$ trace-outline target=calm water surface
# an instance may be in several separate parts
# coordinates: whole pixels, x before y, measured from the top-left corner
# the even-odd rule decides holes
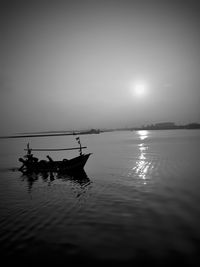
[[[82,145],[88,146],[85,152],[93,152],[85,167],[85,177],[58,176],[34,175],[28,177],[14,169],[20,166],[17,159],[24,154],[24,149],[28,140],[33,148],[59,148],[77,146],[74,136],[39,138],[0,140],[0,238],[1,252],[8,263],[10,258],[25,264],[51,263],[55,266],[59,264],[76,263],[111,263],[134,264],[138,266],[151,263],[160,265],[164,264],[179,263],[194,266],[199,264],[200,229],[200,163],[199,159],[200,141],[200,130],[175,130],[171,131],[159,131],[115,132],[81,136]],[[77,152],[72,151],[68,154],[55,152],[48,154],[55,159],[70,158],[76,156]],[[34,154],[40,158],[44,158],[46,153]]]

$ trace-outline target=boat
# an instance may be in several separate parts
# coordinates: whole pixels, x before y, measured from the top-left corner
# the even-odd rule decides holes
[[[82,147],[81,144],[79,136],[75,139],[78,141],[79,147],[70,148],[54,149],[36,149],[30,148],[29,142],[26,149],[23,150],[27,151],[27,153],[22,159],[20,156],[19,160],[22,164],[22,165],[18,170],[24,173],[28,173],[51,172],[66,173],[79,172],[84,169],[84,167],[88,159],[92,153],[83,154],[81,150],[88,147]],[[32,151],[54,151],[69,150],[73,150],[75,149],[79,149],[80,155],[71,159],[64,159],[60,161],[54,161],[48,154],[47,157],[48,160],[40,160],[36,157],[33,156]]]

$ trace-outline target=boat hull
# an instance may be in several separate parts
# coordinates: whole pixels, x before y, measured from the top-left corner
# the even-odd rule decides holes
[[[46,161],[42,160],[38,162],[23,162],[23,166],[18,169],[23,172],[58,172],[62,173],[73,172],[77,172],[84,169],[84,167],[91,153],[87,153],[89,154],[83,154],[77,157],[73,158],[69,160],[63,159],[65,160],[59,161]]]

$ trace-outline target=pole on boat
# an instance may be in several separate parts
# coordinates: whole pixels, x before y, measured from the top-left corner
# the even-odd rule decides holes
[[[76,137],[76,141],[77,140],[80,147],[79,151],[81,156],[82,154],[82,148],[80,140],[80,137]]]
[[[72,148],[62,148],[58,149],[54,148],[46,148],[42,149],[44,148],[40,149],[39,147],[39,149],[35,148],[31,148],[31,151],[62,151],[71,150],[75,150],[79,149],[80,151],[80,147],[74,147]],[[85,146],[81,146],[81,150],[82,149],[88,148]],[[26,149],[23,150],[27,151],[27,147]]]
[[[29,143],[27,143],[27,155],[31,155],[31,151],[32,151],[29,145]]]
[[[65,148],[55,149],[57,148],[44,148],[46,149],[41,148],[37,149],[38,148],[30,148],[29,143],[27,144],[27,148],[23,150],[27,151],[27,156],[31,156],[32,155],[31,152],[34,151],[58,151],[73,150],[79,150],[80,155],[82,155],[82,149],[88,148],[86,146],[82,146],[80,141],[80,137],[76,137],[77,142],[78,140],[79,147]]]

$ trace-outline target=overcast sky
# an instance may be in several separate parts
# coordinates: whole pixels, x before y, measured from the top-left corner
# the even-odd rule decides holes
[[[181,123],[200,122],[200,6],[199,1],[169,1],[133,1],[108,1],[83,1],[22,1],[5,1],[1,9],[1,30],[2,34],[1,43],[0,98],[0,115],[1,133],[8,133],[47,130],[64,130],[88,128],[139,126],[143,124],[170,121]],[[137,86],[142,86],[144,90],[143,95],[134,91]]]

